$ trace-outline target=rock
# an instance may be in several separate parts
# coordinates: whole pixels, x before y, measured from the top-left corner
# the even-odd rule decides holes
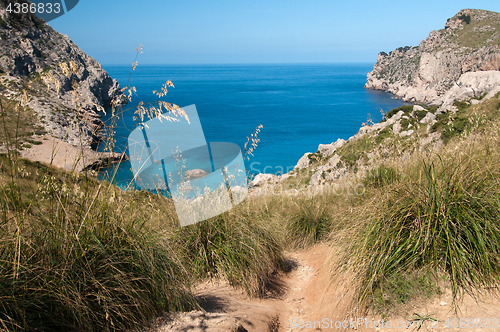
[[[389,126],[391,124],[392,124],[401,119],[404,113],[403,111],[400,111],[398,112],[391,117],[388,121]]]
[[[286,173],[282,175],[279,177],[280,182],[281,181],[284,181],[288,179],[289,177],[290,179],[290,174]]]
[[[337,166],[340,161],[340,156],[336,154],[333,156],[332,156],[326,165],[327,166],[330,168],[333,168]]]
[[[270,181],[271,180],[275,180],[276,178],[276,176],[272,174],[268,174],[258,173],[250,184],[255,187],[261,186]]]
[[[314,186],[320,184],[322,179],[323,179],[322,174],[323,176],[323,170],[320,170],[318,171],[312,175],[310,180],[309,184]]]
[[[420,103],[430,105],[441,105],[445,101],[447,92],[454,88],[462,75],[475,72],[500,71],[500,46],[493,41],[500,37],[497,30],[500,23],[500,14],[490,11],[466,9],[458,13],[446,23],[445,29],[437,31],[431,31],[426,40],[421,42],[419,47],[411,47],[399,48],[384,56],[379,56],[372,70],[367,76],[366,88],[382,90],[392,93],[398,98],[415,103]],[[461,19],[462,15],[469,15],[475,26],[471,31],[467,31],[465,36],[457,38],[457,30],[463,30],[465,22]],[[453,92],[462,99],[468,96],[478,96],[478,90],[474,91],[466,89]],[[469,43],[462,43],[462,40],[474,40],[472,47]],[[493,87],[485,87],[484,93]]]
[[[319,144],[318,149],[319,153],[324,157],[326,157],[333,154],[339,148],[343,146],[346,142],[345,140],[339,138],[337,141],[330,144]]]
[[[413,109],[414,113],[416,111],[423,111],[426,109],[421,106],[419,105],[414,105]]]
[[[298,170],[308,167],[310,163],[310,160],[309,155],[312,153],[308,152],[307,152],[300,158],[297,164],[294,168],[295,169],[300,169]]]
[[[398,135],[402,128],[401,123],[400,125],[400,121],[396,122],[395,122],[393,126],[393,133],[394,135]]]
[[[500,92],[500,86],[497,86],[495,87],[489,91],[485,97],[480,100],[482,101],[488,100],[492,98],[496,95],[496,94]]]
[[[481,72],[468,72],[461,75],[458,81],[443,97],[443,105],[452,105],[455,100],[466,100],[475,97],[479,97],[483,94],[492,91],[497,91],[500,86],[500,71],[483,71]]]
[[[435,120],[436,119],[436,115],[430,112],[428,112],[425,117],[420,120],[420,123],[425,124],[427,124]]]
[[[201,169],[195,169],[191,170],[186,170],[185,173],[185,177],[189,179],[193,179],[205,177],[207,174],[207,172]]]
[[[406,137],[412,135],[414,132],[414,130],[406,130],[408,131],[403,131],[399,133],[399,136],[402,137]]]
[[[18,94],[19,90],[14,83],[21,85],[24,79],[39,77],[31,87],[36,93],[30,93],[30,101],[26,104],[37,113],[39,118],[46,118],[38,124],[53,136],[73,145],[79,145],[83,142],[95,146],[100,140],[104,140],[103,123],[99,119],[104,108],[126,102],[125,98],[117,81],[111,78],[96,60],[86,54],[65,35],[59,33],[33,14],[28,13],[15,15],[5,11],[5,1],[2,1],[0,14],[3,23],[0,27],[0,34],[2,38],[0,45],[0,69],[6,73],[10,84],[2,84],[5,89],[1,92],[5,96]],[[75,103],[72,87],[76,87],[78,99]]]

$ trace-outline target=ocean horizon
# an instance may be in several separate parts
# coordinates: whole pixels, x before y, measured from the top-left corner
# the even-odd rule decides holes
[[[290,171],[305,153],[317,151],[318,145],[331,143],[340,138],[346,139],[355,134],[369,116],[375,123],[383,119],[381,114],[406,103],[385,92],[364,89],[367,73],[373,69],[373,63],[318,63],[312,64],[223,64],[161,65],[139,65],[131,74],[131,67],[124,65],[104,65],[104,69],[123,86],[135,86],[137,93],[132,96],[132,102],[124,107],[125,111],[119,119],[115,128],[116,151],[126,151],[127,138],[134,126],[133,115],[135,106],[141,101],[148,103],[158,101],[152,90],[159,90],[167,80],[171,80],[176,88],[169,88],[168,93],[162,100],[184,107],[195,103],[207,142],[230,142],[238,144],[242,150],[247,139],[259,125],[264,126],[258,136],[260,141],[250,160],[245,161],[248,174],[265,173],[281,174]],[[132,178],[129,162],[120,164],[115,180],[123,188]],[[100,178],[105,178],[109,168],[100,172]],[[105,121],[109,118],[109,111],[107,116],[103,117]]]

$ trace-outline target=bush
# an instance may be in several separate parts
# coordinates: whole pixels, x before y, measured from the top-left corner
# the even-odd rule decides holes
[[[413,110],[413,106],[411,105],[404,105],[397,108],[391,110],[385,115],[384,119],[386,120],[390,119],[393,115],[397,114],[399,111],[403,111],[405,115],[409,115]]]
[[[467,14],[462,14],[457,18],[463,21],[467,24],[470,24],[471,20],[471,16]]]

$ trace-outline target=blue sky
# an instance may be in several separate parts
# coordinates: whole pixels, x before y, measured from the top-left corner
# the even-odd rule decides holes
[[[390,51],[400,46],[418,45],[421,39],[425,39],[430,31],[443,28],[447,18],[451,17],[464,8],[476,8],[500,12],[500,0],[468,0],[381,1],[287,0],[215,0],[211,1],[189,0],[140,1],[122,0],[80,0],[79,4],[68,13],[50,22],[51,26],[61,33],[66,34],[85,52],[104,64],[130,64],[135,57],[135,46],[144,45],[144,52],[138,60],[143,64],[259,63],[375,62],[379,51]]]

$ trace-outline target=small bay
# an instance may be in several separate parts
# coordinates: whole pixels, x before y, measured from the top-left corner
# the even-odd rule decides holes
[[[133,114],[135,110],[134,106],[141,101],[145,103],[158,101],[152,90],[160,90],[166,80],[171,80],[176,88],[169,88],[168,93],[162,100],[184,107],[192,104],[196,106],[207,142],[230,142],[238,144],[242,149],[247,139],[259,125],[264,126],[258,136],[260,141],[250,160],[246,162],[247,170],[252,173],[283,173],[292,168],[304,153],[317,151],[318,145],[334,142],[339,138],[346,139],[355,134],[369,115],[375,123],[382,119],[381,109],[385,112],[404,104],[401,100],[393,99],[389,93],[364,89],[367,73],[374,67],[371,63],[333,64],[279,64],[225,65],[139,65],[132,73],[129,66],[108,65],[103,68],[124,87],[128,84],[136,89],[132,102],[125,106],[126,111],[122,114],[115,127],[116,151],[123,151],[126,147],[128,135],[134,127]],[[130,163],[125,162],[120,165],[115,179],[118,185],[125,186],[131,179]],[[106,169],[101,172],[101,178],[105,178]]]

